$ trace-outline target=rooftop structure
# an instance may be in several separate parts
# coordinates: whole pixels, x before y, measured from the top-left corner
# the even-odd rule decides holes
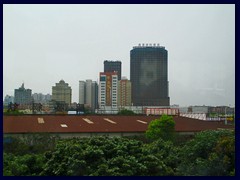
[[[104,63],[104,72],[117,72],[118,76],[118,80],[121,80],[121,65],[122,65],[121,61],[115,61],[105,60]]]

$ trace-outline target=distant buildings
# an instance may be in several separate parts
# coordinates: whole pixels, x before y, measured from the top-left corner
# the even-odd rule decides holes
[[[58,84],[57,82],[55,87],[54,85],[52,88],[52,100],[55,101],[60,102],[64,102],[68,104],[69,106],[71,105],[72,95],[72,90],[70,86],[69,87],[67,82],[66,84],[64,80],[60,80]]]
[[[49,94],[45,95],[41,93],[35,93],[32,95],[34,102],[34,103],[38,103],[45,104],[50,101],[52,96]]]
[[[230,114],[234,114],[234,108],[232,108],[228,106],[214,106],[216,107],[211,106],[207,106],[203,105],[204,106],[190,106],[188,107],[188,111],[186,112],[191,113],[199,113],[212,114],[221,115]]]
[[[99,106],[100,108],[104,108],[106,106],[110,106],[113,108],[117,108],[118,100],[117,98],[118,94],[118,76],[117,72],[100,72],[99,92]]]
[[[209,107],[209,113],[222,114],[235,114],[234,110],[235,112],[235,107],[223,106],[218,106],[214,107]]]
[[[15,89],[14,92],[14,102],[20,105],[24,105],[31,104],[32,102],[32,90],[30,89],[25,89],[24,86],[24,82],[21,87],[19,89]]]
[[[96,108],[97,110],[98,104],[98,86],[96,81],[88,80],[84,81],[79,81],[79,104],[83,104],[91,109],[90,110],[94,112]]]
[[[4,104],[7,105],[11,103],[14,103],[14,96],[12,96],[6,95],[4,99]]]
[[[134,106],[169,106],[170,102],[168,84],[168,52],[164,47],[157,45],[153,44],[149,44],[143,45],[139,44],[139,46],[134,47],[130,52],[130,80],[132,84],[132,101]]]
[[[121,80],[121,61],[113,61],[105,60],[104,63],[104,72],[112,72],[116,71],[118,75],[118,80]]]
[[[209,108],[211,107],[207,106],[192,106],[188,107],[188,112],[195,113],[209,113]]]
[[[130,80],[125,79],[121,79],[123,80],[118,81],[118,106],[130,106],[132,105],[131,100],[131,84]]]

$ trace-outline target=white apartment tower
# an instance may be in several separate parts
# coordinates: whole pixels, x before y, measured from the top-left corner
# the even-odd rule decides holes
[[[104,108],[106,106],[110,106],[113,108],[117,108],[118,100],[117,98],[118,94],[118,76],[117,72],[100,72],[99,92],[99,104],[100,108]]]

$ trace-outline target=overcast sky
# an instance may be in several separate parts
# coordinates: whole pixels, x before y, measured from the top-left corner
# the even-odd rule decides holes
[[[170,104],[177,104],[181,106],[198,105],[235,105],[235,5],[226,4],[220,5],[173,5],[169,4],[139,5],[39,5],[9,5],[3,5],[3,98],[7,95],[14,95],[14,90],[20,87],[22,83],[34,93],[52,94],[52,87],[62,79],[72,87],[72,102],[78,102],[79,80],[93,79],[98,82],[99,72],[103,72],[103,60],[122,60],[122,75],[130,79],[130,49],[140,43],[159,43],[168,50],[168,71]]]

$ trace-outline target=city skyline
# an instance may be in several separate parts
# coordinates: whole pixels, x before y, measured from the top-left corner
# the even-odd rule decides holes
[[[58,5],[9,5],[3,5],[3,98],[7,95],[14,95],[14,89],[18,88],[24,82],[26,88],[31,89],[33,93],[50,93],[53,86],[62,79],[72,88],[72,102],[78,102],[79,86],[79,81],[84,81],[88,79],[99,82],[99,73],[104,71],[104,60],[109,59],[122,61],[122,75],[130,79],[130,49],[140,43],[159,43],[168,50],[168,72],[170,104],[177,104],[181,106],[196,105],[235,105],[235,5],[224,4],[220,5],[213,4],[207,5],[167,5],[163,4],[155,5]]]

